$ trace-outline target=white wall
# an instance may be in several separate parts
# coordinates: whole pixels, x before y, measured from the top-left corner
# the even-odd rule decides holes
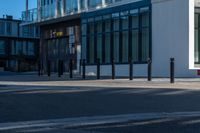
[[[176,74],[177,77],[193,77],[197,76],[196,71],[194,70],[189,70],[189,67],[192,62],[194,64],[193,60],[189,59],[189,54],[191,54],[191,59],[195,55],[189,52],[190,50],[192,53],[192,49],[189,49],[189,45],[194,45],[194,0],[152,0],[152,46],[153,52],[152,50],[153,70],[153,76],[160,77],[164,77],[169,76],[169,66],[170,58],[173,57],[175,58]]]
[[[146,77],[147,75],[147,65],[145,64],[134,64],[133,69],[133,75],[139,77]],[[129,65],[115,65],[115,75],[118,76],[124,76],[128,77],[129,75]],[[109,65],[102,65],[101,68],[101,75],[104,76],[110,76],[112,75],[112,71],[111,67],[113,66]],[[96,75],[96,70],[97,70],[96,68],[98,67],[94,66],[86,66],[86,74],[89,75]]]

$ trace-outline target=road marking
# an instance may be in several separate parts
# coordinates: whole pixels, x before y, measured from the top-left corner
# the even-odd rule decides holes
[[[21,129],[40,128],[56,127],[63,126],[67,128],[69,127],[88,126],[104,124],[119,123],[121,123],[130,121],[141,120],[155,119],[170,118],[174,118],[193,117],[200,117],[200,112],[175,112],[171,113],[142,113],[130,114],[114,115],[102,116],[82,117],[75,118],[55,119],[44,120],[32,121],[17,122],[9,123],[1,123],[0,126],[0,131],[12,130]]]

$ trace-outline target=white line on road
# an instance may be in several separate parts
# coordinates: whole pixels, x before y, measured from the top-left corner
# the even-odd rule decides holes
[[[0,123],[0,131],[12,130],[21,129],[40,128],[56,127],[63,126],[67,128],[68,127],[87,126],[85,125],[89,126],[103,124],[119,123],[131,121],[140,120],[156,119],[169,118],[173,118],[192,117],[200,117],[200,112],[175,112],[171,113],[144,113],[130,114],[116,115],[102,116],[82,117],[75,118],[55,119],[44,120],[32,121],[19,122],[7,123]]]

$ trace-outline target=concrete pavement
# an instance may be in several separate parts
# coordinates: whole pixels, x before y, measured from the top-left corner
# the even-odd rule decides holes
[[[190,125],[189,131],[198,132],[200,129],[198,128],[200,116],[200,79],[177,79],[176,84],[170,84],[168,79],[155,79],[151,82],[147,82],[146,79],[140,78],[130,81],[126,79],[108,80],[110,79],[98,80],[68,80],[64,78],[56,81],[57,76],[49,80],[48,77],[38,77],[35,75],[15,75],[11,76],[0,76],[0,132],[33,132],[37,133],[66,132],[95,133],[116,132],[118,133],[135,131],[142,132],[140,128],[144,126],[144,131],[150,131],[155,132],[155,127],[158,127],[159,131],[162,132],[163,127],[169,132],[164,125],[166,125],[174,130],[169,133],[176,131],[175,127],[187,129],[186,126]],[[140,123],[151,123],[150,126],[143,125]],[[139,122],[139,127],[134,125],[138,125]],[[175,126],[171,125],[172,122]]]

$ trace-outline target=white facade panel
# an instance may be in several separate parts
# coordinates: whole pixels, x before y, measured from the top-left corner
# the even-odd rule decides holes
[[[133,69],[133,75],[136,77],[146,77],[147,75],[147,65],[145,64],[134,64]],[[115,65],[115,75],[118,76],[128,77],[129,75],[129,65]],[[112,76],[112,66],[110,65],[101,65],[101,76]],[[86,66],[86,75],[96,75],[97,67],[95,66]]]
[[[194,59],[194,54],[189,52],[195,51],[194,50],[194,0],[152,0],[152,60],[153,76],[158,77],[165,77],[169,75],[170,58],[175,58],[175,77],[193,77],[197,76],[196,70],[189,70],[190,64],[194,64],[193,57]]]

